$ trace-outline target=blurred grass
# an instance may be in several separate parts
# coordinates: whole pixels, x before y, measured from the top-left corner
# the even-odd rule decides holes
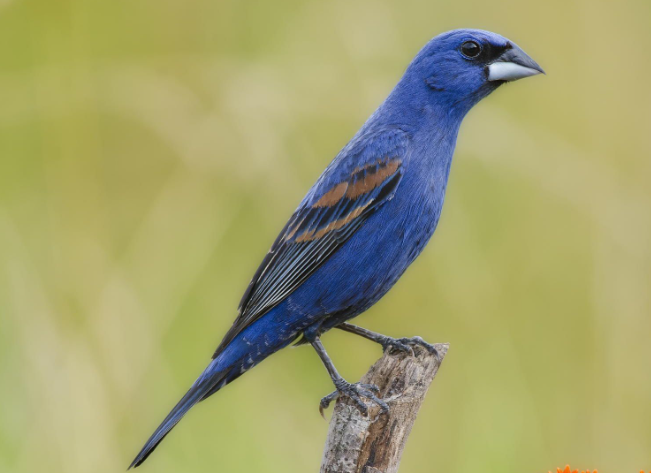
[[[567,463],[606,472],[634,472],[651,465],[651,372],[649,365],[651,262],[651,94],[648,87],[651,5],[648,1],[596,2],[531,2],[313,1],[162,1],[2,0],[0,10],[0,471],[122,472],[153,429],[198,374],[232,320],[241,293],[268,246],[311,183],[390,90],[415,52],[434,34],[460,26],[491,29],[513,39],[542,64],[549,75],[503,88],[472,112],[462,130],[442,222],[428,250],[382,302],[358,320],[364,326],[396,336],[419,334],[432,341],[448,341],[453,346],[413,432],[403,463],[403,471],[545,471]],[[281,352],[192,412],[143,468],[149,471],[227,471],[306,472],[317,468],[327,427],[317,414],[317,401],[332,388],[326,374],[309,348]],[[324,340],[343,375],[355,381],[379,354],[378,348],[344,333],[331,333]]]

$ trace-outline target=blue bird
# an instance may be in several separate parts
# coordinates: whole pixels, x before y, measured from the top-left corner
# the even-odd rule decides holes
[[[418,337],[395,339],[349,324],[348,320],[367,310],[391,288],[423,249],[435,230],[441,213],[454,149],[462,119],[475,104],[506,82],[542,73],[542,69],[514,43],[499,35],[487,31],[464,29],[444,33],[430,40],[414,59],[392,92],[330,164],[309,191],[278,236],[253,277],[240,302],[239,314],[213,355],[211,362],[150,438],[129,467],[138,467],[191,407],[215,393],[272,354],[302,337],[299,343],[310,343],[319,354],[337,390],[320,402],[323,409],[337,396],[349,397],[364,414],[367,410],[365,399],[387,411],[387,405],[377,397],[377,387],[348,382],[340,376],[321,343],[320,335],[333,328],[345,330],[379,343],[386,349],[410,351],[415,344],[433,351],[433,347]]]

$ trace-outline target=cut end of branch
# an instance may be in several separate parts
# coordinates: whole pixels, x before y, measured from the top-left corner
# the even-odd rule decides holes
[[[330,424],[321,467],[321,473],[393,473],[397,472],[403,449],[426,393],[437,372],[439,367],[449,348],[449,343],[434,344],[437,354],[432,353],[420,346],[414,347],[416,357],[405,353],[386,353],[373,365],[362,379],[361,383],[374,384],[380,389],[380,396],[390,407],[389,414],[382,414],[377,406],[369,406],[369,416],[364,416],[346,398],[337,401]]]

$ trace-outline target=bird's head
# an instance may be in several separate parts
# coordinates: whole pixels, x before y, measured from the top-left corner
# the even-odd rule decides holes
[[[541,67],[514,43],[499,35],[487,31],[467,29],[460,29],[441,34],[429,41],[410,64],[404,76],[404,86],[416,93],[420,99],[431,100],[439,104],[456,109],[464,114],[476,103],[504,83],[539,74],[544,72]]]

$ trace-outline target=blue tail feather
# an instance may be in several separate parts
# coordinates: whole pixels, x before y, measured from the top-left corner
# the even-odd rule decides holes
[[[163,439],[190,409],[199,402],[209,397],[226,385],[236,379],[271,354],[286,346],[294,340],[299,329],[291,325],[292,320],[287,317],[281,306],[279,306],[248,328],[238,337],[231,341],[218,356],[214,358],[188,391],[167,416],[146,443],[129,467],[129,469],[136,467],[143,463]]]
[[[137,467],[144,462],[147,458],[172,429],[191,408],[200,401],[213,394],[230,381],[227,375],[229,370],[224,370],[212,372],[215,367],[214,361],[195,382],[189,390],[171,411],[152,435],[128,468],[129,469]]]

